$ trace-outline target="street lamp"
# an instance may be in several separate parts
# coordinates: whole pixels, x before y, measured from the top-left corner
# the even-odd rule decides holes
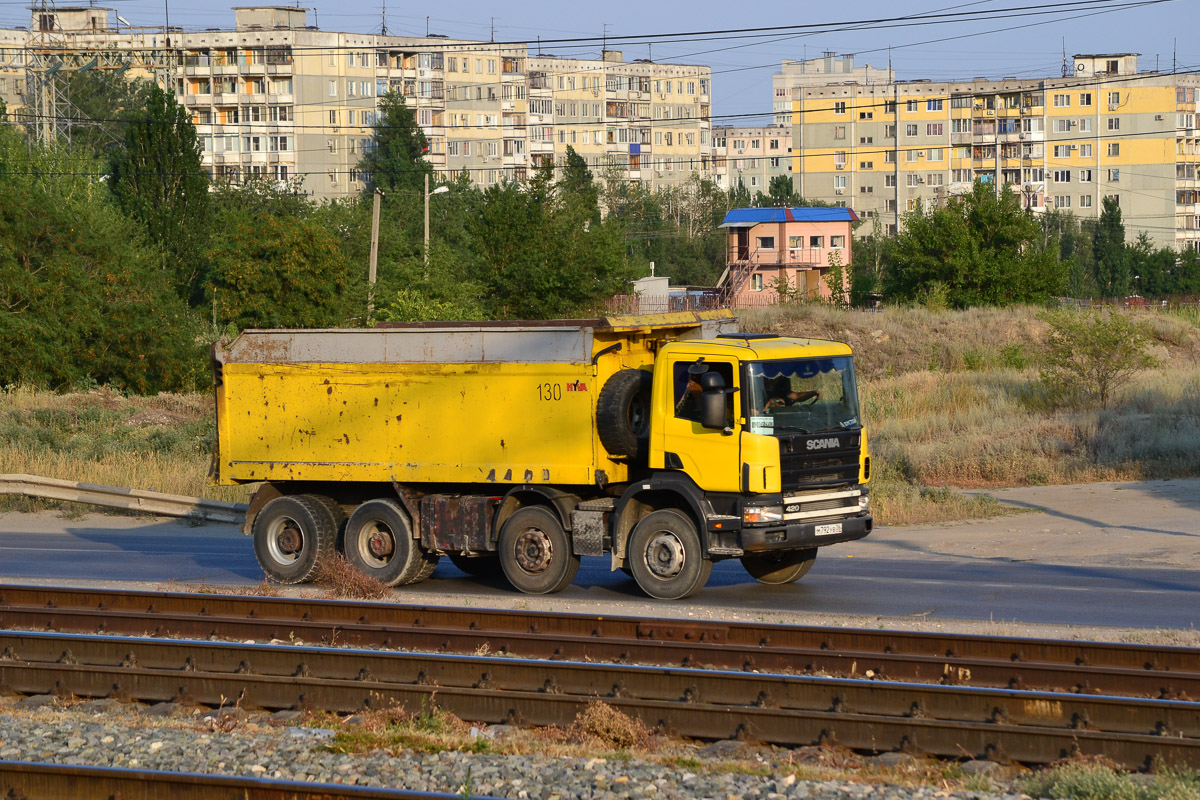
[[[444,185],[438,187],[431,191],[429,188],[429,176],[427,172],[424,177],[424,250],[423,248],[425,268],[427,273],[429,262],[430,232],[429,214],[430,216],[430,195],[441,194],[449,192],[449,187]]]

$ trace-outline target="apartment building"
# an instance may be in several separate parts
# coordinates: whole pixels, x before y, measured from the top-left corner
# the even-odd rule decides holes
[[[752,195],[767,191],[772,179],[780,174],[792,178],[792,128],[788,125],[773,124],[768,126],[750,127],[716,126],[712,131],[712,180],[725,191],[742,184]]]
[[[652,186],[668,185],[710,170],[710,68],[624,61],[616,50],[595,61],[529,55],[527,46],[454,40],[439,36],[408,37],[323,31],[309,24],[306,10],[290,6],[235,7],[235,29],[198,32],[132,27],[112,9],[80,6],[35,13],[31,30],[0,30],[0,97],[15,111],[34,101],[27,97],[30,86],[51,86],[58,61],[83,64],[100,54],[106,66],[171,87],[196,124],[205,163],[215,178],[239,180],[256,175],[282,181],[297,180],[313,196],[328,198],[358,194],[365,185],[357,164],[371,141],[379,97],[391,90],[402,94],[429,139],[428,159],[439,175],[454,176],[466,170],[476,185],[528,178],[530,165],[565,161],[566,148],[573,145],[597,171],[615,163],[629,180]]]
[[[896,230],[905,212],[932,207],[969,190],[974,181],[1010,186],[1034,213],[1057,207],[1083,217],[1098,217],[1105,196],[1118,200],[1129,237],[1145,232],[1158,246],[1200,248],[1200,185],[1197,181],[1200,147],[1196,126],[1198,75],[1139,72],[1136,53],[1074,55],[1071,77],[957,81],[834,82],[797,88],[792,96],[793,168],[802,195],[850,206],[866,218],[876,217],[888,232]]]
[[[530,144],[537,148],[539,164],[550,158],[561,165],[569,145],[581,156],[597,174],[615,165],[629,181],[651,188],[681,184],[697,172],[707,178],[711,171],[711,69],[706,66],[659,64],[642,59],[626,62],[621,51],[605,50],[601,60],[572,59],[541,55],[529,57],[530,73],[531,111],[536,107],[536,123],[531,116]]]

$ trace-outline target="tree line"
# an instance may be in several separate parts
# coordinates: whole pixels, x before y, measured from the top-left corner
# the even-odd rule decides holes
[[[382,96],[371,145],[357,165],[368,180],[364,196],[318,203],[304,192],[302,178],[286,184],[263,179],[213,181],[202,165],[200,140],[186,110],[158,86],[94,70],[71,75],[67,93],[74,107],[58,142],[45,147],[0,111],[0,348],[0,384],[26,383],[58,388],[104,383],[140,392],[194,388],[208,384],[206,350],[213,340],[245,328],[363,326],[382,320],[557,318],[602,313],[607,300],[655,268],[678,285],[713,286],[724,268],[728,242],[720,224],[730,207],[813,205],[794,193],[790,176],[780,175],[754,196],[740,183],[728,191],[694,175],[682,185],[654,190],[628,181],[617,165],[594,174],[571,148],[562,164],[537,168],[526,182],[477,187],[464,171],[430,202],[431,237],[426,250],[423,224],[428,142],[400,95]],[[899,237],[885,237],[876,227],[854,243],[849,303],[863,305],[878,301],[953,306],[1047,301],[1056,296],[1200,293],[1200,267],[1195,253],[1153,248],[1145,236],[1127,245],[1119,207],[1107,199],[1100,219],[1081,221],[1059,211],[1032,216],[1010,191],[981,185],[940,208],[907,214]],[[381,191],[377,284],[368,286],[373,194]]]

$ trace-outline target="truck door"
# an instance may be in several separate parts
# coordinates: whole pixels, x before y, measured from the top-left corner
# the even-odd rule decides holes
[[[672,353],[667,366],[670,394],[663,421],[664,439],[664,466],[684,470],[704,491],[741,491],[739,422],[741,403],[740,389],[727,395],[727,428],[728,432],[703,428],[699,420],[698,387],[689,375],[689,368],[696,364],[700,356]],[[705,356],[702,364],[721,375],[727,387],[738,387],[740,376],[734,360]]]

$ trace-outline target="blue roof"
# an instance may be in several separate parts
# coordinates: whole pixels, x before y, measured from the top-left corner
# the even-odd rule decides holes
[[[859,219],[853,210],[845,207],[796,207],[792,208],[745,208],[733,209],[728,212],[721,227],[749,227],[762,223],[776,223],[793,221],[804,222],[837,222],[842,221],[857,222]]]

